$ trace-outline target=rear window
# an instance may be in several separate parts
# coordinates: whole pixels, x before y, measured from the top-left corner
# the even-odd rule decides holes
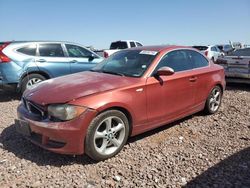
[[[62,48],[61,45],[62,44],[40,44],[39,47],[39,52],[40,56],[51,57],[64,57],[64,53]]]
[[[124,49],[128,48],[127,43],[128,42],[124,42],[118,41],[119,42],[115,42],[111,43],[110,49]]]
[[[30,46],[26,46],[19,49],[17,51],[23,54],[28,55],[35,56],[36,54],[36,45],[28,45]]]
[[[230,53],[229,52],[229,56],[250,56],[250,48],[246,48],[242,49],[239,49],[234,51]]]
[[[206,46],[193,46],[193,48],[198,49],[196,50],[203,51],[208,49],[208,47]]]

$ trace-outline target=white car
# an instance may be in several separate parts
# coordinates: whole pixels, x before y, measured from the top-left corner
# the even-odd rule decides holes
[[[103,50],[103,57],[107,58],[108,57],[112,55],[114,53],[123,49],[131,48],[136,47],[143,46],[140,42],[132,40],[122,40],[118,41],[115,41],[111,43],[110,47],[111,48],[107,50]]]
[[[194,48],[198,49],[200,51],[210,59],[214,62],[216,62],[218,58],[219,57],[223,55],[223,51],[222,53],[219,48],[217,46],[213,45],[210,45],[206,46],[191,46]]]

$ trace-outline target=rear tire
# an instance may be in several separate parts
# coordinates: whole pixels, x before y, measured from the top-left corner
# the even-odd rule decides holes
[[[116,110],[109,110],[100,114],[93,119],[88,128],[85,141],[85,153],[95,161],[102,161],[114,156],[119,153],[127,141],[129,133],[129,123],[127,118],[125,114],[120,111]]]
[[[28,88],[36,84],[45,80],[47,79],[43,76],[39,74],[31,74],[26,76],[22,79],[21,86],[21,93],[22,93]]]
[[[217,112],[221,104],[222,94],[222,90],[219,86],[215,86],[210,93],[206,101],[205,107],[204,110],[207,114],[213,114]]]

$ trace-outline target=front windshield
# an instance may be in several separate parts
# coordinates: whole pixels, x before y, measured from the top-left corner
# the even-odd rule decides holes
[[[125,50],[117,52],[102,62],[92,69],[92,71],[107,73],[111,74],[115,74],[123,76],[136,77],[141,77],[148,68],[157,54],[157,52],[155,51],[139,50]]]

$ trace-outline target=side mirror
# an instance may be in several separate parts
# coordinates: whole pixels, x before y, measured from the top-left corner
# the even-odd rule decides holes
[[[161,67],[160,70],[159,68],[156,74],[156,75],[161,76],[166,76],[173,75],[174,74],[174,70],[172,68],[168,67]]]

